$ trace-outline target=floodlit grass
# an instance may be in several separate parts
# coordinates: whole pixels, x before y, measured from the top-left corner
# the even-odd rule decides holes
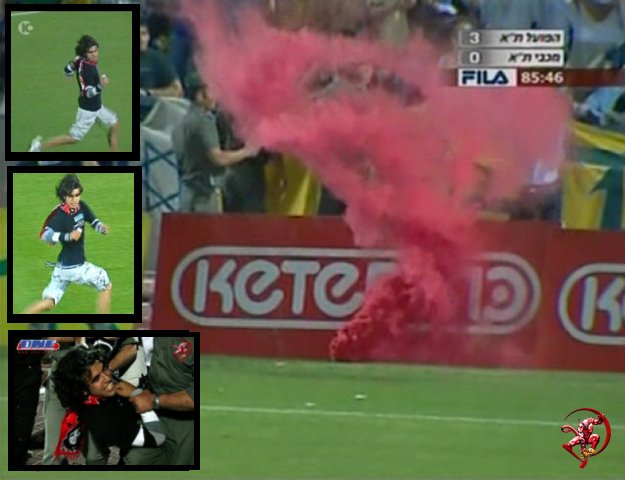
[[[386,365],[341,364],[321,362],[280,361],[202,356],[201,368],[201,471],[180,473],[169,472],[127,473],[129,480],[169,478],[250,479],[402,479],[420,478],[559,479],[589,478],[596,479],[625,479],[625,379],[623,375],[570,372],[541,372]],[[575,460],[560,447],[570,437],[560,432],[563,417],[571,410],[580,407],[592,407],[604,410],[614,427],[612,441],[604,453],[592,459],[585,470],[580,470]],[[84,478],[85,473],[44,473],[36,478]],[[32,473],[4,472],[3,479],[31,478]],[[93,479],[115,478],[105,472],[89,472]],[[6,400],[0,402],[0,418],[6,419],[8,414]],[[603,436],[603,426],[596,429]],[[3,450],[2,465],[6,464]]]

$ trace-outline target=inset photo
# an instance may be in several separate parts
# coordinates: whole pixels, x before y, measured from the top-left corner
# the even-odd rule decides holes
[[[31,332],[11,329],[8,333],[9,357],[9,395],[8,402],[9,470],[77,470],[81,466],[95,466],[99,469],[134,469],[185,470],[198,469],[200,431],[195,400],[199,400],[199,361],[195,362],[196,350],[199,346],[199,334],[186,331],[152,332],[160,335],[155,337],[139,335],[146,332],[124,331],[56,330]]]
[[[11,253],[9,264],[9,294],[12,305],[9,315],[54,313],[63,314],[135,314],[134,286],[135,262],[139,265],[140,254],[135,255],[134,229],[135,225],[135,174],[131,172],[75,173],[31,173],[9,170],[9,249]]]
[[[7,82],[7,108],[10,112],[10,152],[133,152],[132,134],[133,116],[132,86],[133,15],[138,13],[138,5],[37,5],[36,12],[33,6],[9,4],[6,11],[10,14],[10,34],[7,38],[7,60],[11,74]],[[56,7],[60,10],[49,10]]]

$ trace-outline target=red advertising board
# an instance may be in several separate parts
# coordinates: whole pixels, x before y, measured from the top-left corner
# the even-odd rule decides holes
[[[379,274],[394,268],[394,253],[389,250],[368,250],[354,247],[349,229],[339,218],[288,218],[284,217],[168,214],[163,217],[157,274],[153,323],[155,328],[200,330],[204,353],[328,359],[328,345],[339,326],[357,311],[368,288]],[[625,371],[625,234],[617,233],[562,231],[550,224],[538,222],[488,223],[479,226],[484,238],[483,252],[467,272],[469,299],[461,332],[449,332],[462,345],[453,356],[428,352],[414,360],[446,364]]]
[[[564,363],[567,368],[625,371],[625,235],[621,232],[572,231],[553,229],[550,234],[548,265],[542,275],[545,292],[545,299],[542,317],[545,326],[541,332],[539,354],[547,363]]]

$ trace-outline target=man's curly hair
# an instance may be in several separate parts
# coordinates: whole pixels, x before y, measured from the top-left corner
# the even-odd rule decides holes
[[[77,175],[75,174],[66,174],[62,179],[56,187],[56,193],[58,198],[63,202],[65,201],[65,197],[70,196],[74,189],[79,189],[81,195],[83,191],[83,188]]]
[[[59,361],[52,376],[52,380],[54,384],[54,388],[63,407],[78,410],[87,398],[89,394],[87,383],[90,378],[90,366],[97,362],[102,362],[105,368],[107,364],[107,354],[100,349],[95,348],[87,349],[83,347],[74,347],[62,358]]]
[[[82,57],[86,57],[88,51],[91,47],[95,46],[99,46],[98,42],[91,36],[87,35],[83,35],[78,41],[75,50],[75,54]]]

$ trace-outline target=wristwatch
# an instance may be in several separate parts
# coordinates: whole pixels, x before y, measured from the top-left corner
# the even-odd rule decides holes
[[[160,400],[159,395],[154,395],[153,400],[153,410],[156,410],[160,408]]]

